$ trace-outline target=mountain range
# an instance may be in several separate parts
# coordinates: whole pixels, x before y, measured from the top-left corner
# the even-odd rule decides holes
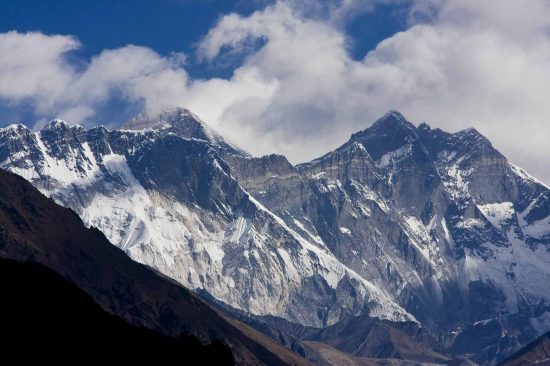
[[[550,329],[550,189],[505,158],[485,137],[473,128],[451,134],[424,124],[415,127],[396,111],[390,111],[365,130],[356,133],[340,147],[308,163],[293,165],[282,155],[252,156],[222,138],[186,109],[173,109],[152,117],[139,116],[121,128],[112,131],[100,126],[88,129],[56,120],[35,132],[20,124],[0,129],[0,167],[24,177],[50,199],[76,212],[86,226],[96,228],[131,258],[150,267],[266,333],[289,341],[287,345],[320,364],[336,353],[357,359],[400,358],[426,362],[446,362],[452,358],[493,365]],[[404,356],[397,344],[423,344],[423,356]],[[385,338],[397,353],[363,345],[363,340]]]

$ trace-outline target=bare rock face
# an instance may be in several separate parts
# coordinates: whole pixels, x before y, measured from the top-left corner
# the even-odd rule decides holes
[[[349,141],[336,150],[310,162],[297,166],[302,184],[296,179],[284,188],[284,173],[277,174],[273,168],[264,167],[271,182],[279,182],[275,191],[273,183],[249,186],[246,179],[239,180],[256,198],[304,236],[320,239],[341,262],[388,293],[423,325],[436,330],[456,355],[478,354],[476,361],[483,363],[505,354],[548,328],[548,270],[550,242],[550,213],[547,187],[507,161],[486,138],[473,129],[450,134],[423,124],[416,128],[396,112],[390,112],[367,129],[353,135]],[[271,192],[295,191],[293,195],[265,194]],[[475,341],[480,334],[486,341]]]
[[[283,155],[253,157],[226,142],[188,111],[178,109],[153,117],[139,117],[120,130],[109,131],[100,126],[89,130],[55,121],[36,134],[19,125],[0,129],[0,160],[3,168],[21,175],[59,203],[75,210],[87,225],[99,227],[110,241],[138,261],[148,264],[190,288],[204,290],[214,298],[250,314],[277,316],[299,324],[321,327],[330,326],[350,316],[367,315],[393,321],[415,321],[431,331],[457,355],[467,355],[482,363],[494,360],[550,328],[550,189],[513,165],[473,128],[452,134],[422,124],[416,128],[397,112],[391,111],[337,149],[310,162],[293,167]],[[466,334],[491,333],[483,347],[463,346]]]
[[[214,297],[235,307],[259,315],[277,315],[298,323],[322,326],[336,322],[343,316],[365,312],[395,320],[409,320],[413,318],[386,293],[341,263],[322,243],[306,238],[256,199],[242,186],[270,187],[264,190],[275,199],[284,189],[288,198],[278,201],[282,211],[300,201],[300,196],[295,197],[295,188],[302,184],[300,174],[282,157],[252,158],[229,144],[205,127],[191,114],[184,110],[176,110],[150,120],[134,121],[121,130],[109,131],[100,126],[87,130],[55,120],[36,134],[21,126],[12,126],[0,131],[0,151],[6,158],[3,167],[24,176],[55,201],[76,211],[88,225],[97,227],[104,232],[108,239],[138,261],[147,264],[192,289],[204,289]],[[239,167],[242,177],[249,177],[248,181],[241,184],[238,179]]]

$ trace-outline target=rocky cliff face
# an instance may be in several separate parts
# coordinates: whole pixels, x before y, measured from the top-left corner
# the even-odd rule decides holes
[[[282,156],[251,157],[208,130],[194,115],[182,109],[155,117],[135,119],[122,130],[108,131],[100,126],[89,130],[55,121],[36,134],[19,125],[0,130],[0,157],[2,167],[25,177],[56,201],[77,211],[87,225],[97,226],[113,242],[136,260],[152,266],[190,288],[203,289],[218,300],[255,315],[275,315],[303,325],[329,326],[350,315],[367,314],[385,319],[417,321],[434,332],[451,347],[461,333],[469,331],[491,331],[507,339],[509,344],[521,343],[550,328],[550,254],[550,189],[510,163],[474,128],[450,134],[423,124],[416,128],[397,112],[390,112],[366,129],[355,134],[343,146],[309,163],[293,166]],[[494,342],[477,352],[484,361],[494,356]],[[495,320],[499,327],[488,326]]]
[[[76,211],[86,224],[101,229],[110,241],[124,250],[137,261],[148,264],[192,289],[204,289],[216,298],[240,309],[261,315],[274,314],[300,323],[322,325],[336,322],[341,316],[366,312],[397,321],[413,318],[386,293],[341,263],[323,244],[304,237],[286,224],[284,220],[261,204],[242,187],[226,160],[241,164],[243,174],[260,186],[268,182],[272,163],[262,165],[262,159],[251,158],[209,132],[187,111],[177,110],[166,116],[162,115],[142,130],[130,130],[137,122],[122,130],[108,131],[101,126],[88,130],[56,120],[35,134],[19,124],[0,130],[0,147],[4,168],[24,176],[55,201]],[[295,169],[287,163],[286,169],[300,179]],[[274,162],[285,160],[279,157]]]
[[[319,237],[341,262],[385,291],[424,325],[450,335],[447,341],[452,345],[455,335],[468,331],[471,337],[470,349],[483,354],[478,361],[493,357],[496,352],[489,344],[474,347],[475,333],[492,329],[494,340],[511,338],[506,349],[511,349],[549,327],[548,316],[550,226],[550,211],[548,207],[548,188],[508,162],[491,144],[488,140],[473,129],[451,134],[422,125],[417,128],[408,122],[398,112],[390,112],[367,129],[353,135],[346,144],[318,159],[296,167],[301,177],[301,202],[294,205],[295,211],[303,210],[305,214],[292,217],[313,237]],[[268,208],[278,209],[277,200],[271,202],[269,196],[256,194],[258,199]],[[466,348],[455,349],[457,353],[467,353]],[[255,187],[256,192],[262,192],[262,187]]]

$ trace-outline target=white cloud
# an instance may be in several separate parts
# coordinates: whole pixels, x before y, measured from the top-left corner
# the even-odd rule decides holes
[[[350,113],[356,113],[357,94],[352,94],[354,88],[350,79],[357,63],[349,59],[346,49],[346,39],[344,35],[325,22],[299,17],[289,4],[281,2],[246,17],[232,15],[222,18],[216,27],[211,30],[199,46],[199,54],[209,60],[215,59],[227,47],[236,52],[246,51],[251,41],[258,38],[264,39],[266,43],[259,49],[249,54],[244,63],[234,74],[230,80],[222,82],[226,91],[216,99],[216,103],[202,106],[199,102],[210,98],[202,95],[208,89],[208,84],[219,85],[219,80],[201,82],[190,86],[190,99],[186,104],[232,140],[257,154],[267,153],[275,151],[287,153],[295,161],[312,157],[333,146],[336,141],[342,141],[345,136],[338,127],[336,118],[346,116],[346,121],[351,121]]]
[[[224,91],[216,105],[206,105],[196,101],[208,100],[209,85],[220,85],[220,80],[201,82],[201,89],[190,88],[192,97],[186,104],[236,142],[257,154],[275,151],[286,154],[295,162],[311,159],[342,143],[352,132],[366,127],[376,118],[390,108],[397,108],[415,122],[428,121],[431,125],[452,131],[474,126],[487,136],[511,159],[545,180],[550,181],[549,163],[550,105],[547,101],[550,91],[550,4],[543,0],[520,2],[513,0],[491,1],[455,0],[449,1],[416,2],[410,19],[429,19],[429,23],[412,25],[409,29],[385,40],[361,61],[352,60],[348,51],[346,35],[332,22],[332,18],[306,17],[302,8],[298,12],[291,1],[281,1],[248,17],[230,15],[222,18],[201,42],[199,52],[205,59],[214,60],[228,52],[247,52],[246,60],[229,81],[223,81]],[[257,50],[249,47],[259,37],[266,43]],[[254,73],[254,86],[250,88],[249,73]],[[347,1],[343,6],[357,6],[356,1]]]
[[[31,33],[23,34],[15,32],[0,34],[0,97],[15,103],[31,99],[38,103],[38,108],[42,110],[46,109],[53,104],[56,98],[63,93],[63,88],[74,79],[74,71],[64,58],[65,54],[79,47],[79,43],[75,38],[67,36],[48,36],[38,33]]]
[[[99,55],[93,58],[87,67],[68,87],[68,92],[64,101],[70,105],[80,106],[83,104],[87,106],[94,106],[107,101],[113,92],[119,92],[129,102],[143,101],[146,112],[155,113],[168,106],[177,105],[181,103],[185,94],[187,82],[187,74],[181,67],[181,57],[177,55],[166,58],[147,48],[130,45],[122,48],[104,51]],[[63,114],[61,116],[71,120],[80,118]],[[87,114],[79,117],[81,118],[91,117]]]
[[[70,121],[78,122],[94,116],[102,103],[108,103],[110,99],[116,93],[130,103],[144,103],[146,110],[154,113],[168,106],[176,105],[183,100],[187,82],[187,73],[181,68],[182,56],[162,57],[150,49],[131,45],[117,49],[104,51],[92,59],[89,63],[78,69],[67,61],[68,53],[77,49],[81,45],[75,38],[68,36],[50,36],[39,33],[27,33],[10,32],[0,34],[0,99],[9,104],[23,104],[29,108],[33,108],[37,115],[43,118],[61,117]]]
[[[255,154],[278,152],[289,156],[293,162],[305,161],[320,155],[344,142],[352,132],[368,127],[372,121],[391,108],[398,109],[414,122],[427,121],[433,126],[452,131],[473,126],[489,137],[506,156],[549,183],[550,102],[550,6],[547,0],[518,1],[514,0],[333,0],[320,7],[319,2],[308,0],[281,0],[246,17],[234,14],[223,16],[198,45],[198,56],[206,62],[223,62],[224,57],[240,54],[244,60],[229,79],[191,80],[185,71],[179,56],[163,57],[146,48],[131,46],[102,52],[81,69],[72,68],[64,56],[78,47],[78,41],[71,37],[10,33],[0,35],[0,97],[15,104],[33,100],[33,105],[40,116],[58,115],[71,120],[89,118],[115,93],[130,103],[142,102],[149,111],[154,112],[170,105],[185,105],[231,140]],[[344,32],[343,22],[358,13],[371,10],[376,1],[411,3],[410,28],[385,40],[361,60],[354,60],[349,53],[350,38]]]

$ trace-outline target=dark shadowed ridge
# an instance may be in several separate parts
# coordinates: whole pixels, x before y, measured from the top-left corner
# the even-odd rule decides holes
[[[550,332],[548,332],[530,344],[526,346],[510,357],[502,362],[499,366],[550,366]]]
[[[0,170],[0,258],[25,263],[38,263],[56,272],[71,283],[83,290],[106,312],[119,317],[134,326],[148,328],[163,335],[177,338],[189,336],[195,337],[203,343],[219,340],[230,347],[237,364],[244,365],[309,365],[306,361],[275,342],[239,322],[232,320],[211,308],[187,290],[127,257],[122,251],[108,242],[100,231],[94,228],[86,229],[78,216],[72,210],[60,207],[52,200],[45,197],[29,183],[19,176]],[[100,318],[99,309],[89,306]],[[78,294],[82,302],[86,302],[85,296]],[[159,340],[161,335],[150,335]],[[24,271],[31,273],[33,269]]]
[[[181,364],[192,365],[200,364],[225,365],[234,365],[231,349],[217,341],[209,345],[202,345],[195,336],[183,336],[178,339],[160,334],[152,330],[141,327],[132,326],[118,317],[108,314],[85,292],[50,269],[40,264],[28,262],[24,263],[0,258],[0,275],[4,280],[0,282],[0,315],[3,355],[3,359],[17,359],[21,362],[48,361],[59,363],[81,359],[84,355],[88,359],[99,360],[107,358],[111,360],[165,362],[178,359]]]

